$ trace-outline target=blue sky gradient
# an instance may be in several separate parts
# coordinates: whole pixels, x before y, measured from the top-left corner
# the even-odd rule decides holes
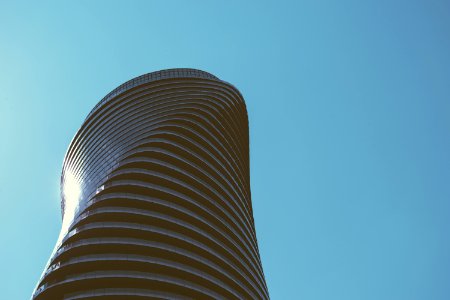
[[[245,97],[249,112],[251,143],[251,181],[255,221],[264,270],[272,299],[339,300],[450,300],[450,2],[442,0],[292,1],[78,1],[0,1],[0,233],[2,240],[0,251],[2,299],[28,299],[51,253],[61,227],[59,181],[63,156],[73,136],[90,110],[108,92],[128,79],[155,70],[177,67],[190,67],[206,70],[235,85]]]

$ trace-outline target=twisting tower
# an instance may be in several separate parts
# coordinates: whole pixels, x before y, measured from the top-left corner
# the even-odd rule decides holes
[[[133,79],[116,88],[98,103],[89,114],[71,142],[64,160],[61,181],[63,223],[60,237],[32,297],[36,300],[49,299],[269,299],[256,239],[250,194],[248,120],[244,99],[235,87],[206,72],[192,69],[170,69],[147,74]]]

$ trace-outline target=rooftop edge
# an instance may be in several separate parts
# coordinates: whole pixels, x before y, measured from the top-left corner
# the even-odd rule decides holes
[[[115,88],[99,101],[89,113],[86,117],[85,120],[92,116],[97,109],[114,97],[128,90],[137,86],[151,82],[165,79],[178,78],[198,78],[214,80],[221,81],[219,78],[205,71],[189,68],[174,68],[170,69],[166,69],[152,72],[141,75],[129,80]]]

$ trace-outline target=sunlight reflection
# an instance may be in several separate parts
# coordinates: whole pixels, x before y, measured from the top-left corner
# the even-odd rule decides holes
[[[64,180],[63,195],[65,203],[64,210],[63,222],[62,227],[61,234],[65,234],[73,220],[75,215],[76,209],[78,207],[81,193],[81,189],[80,184],[72,172],[68,171],[65,173]]]

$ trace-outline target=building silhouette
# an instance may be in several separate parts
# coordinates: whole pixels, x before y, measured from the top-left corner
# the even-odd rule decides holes
[[[235,87],[206,72],[192,69],[171,69],[146,74],[133,79],[117,87],[99,102],[89,114],[74,137],[65,156],[61,178],[61,204],[63,219],[62,230],[54,250],[33,294],[32,299],[224,299],[269,299],[258,248],[254,225],[250,191],[248,118],[243,97]]]

